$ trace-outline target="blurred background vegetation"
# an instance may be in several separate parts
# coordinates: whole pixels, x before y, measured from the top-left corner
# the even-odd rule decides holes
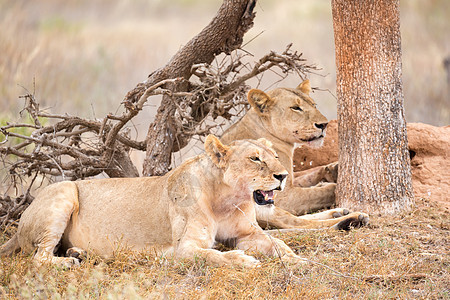
[[[196,34],[212,19],[222,0],[122,0],[118,1],[100,0],[38,0],[34,1],[18,0],[0,0],[0,121],[17,120],[17,114],[23,107],[23,101],[17,97],[26,93],[25,88],[33,92],[35,80],[35,94],[42,107],[48,107],[52,112],[101,118],[107,113],[116,111],[125,94],[139,82],[145,80],[149,73],[164,65],[179,48]],[[450,120],[450,75],[446,73],[443,62],[445,58],[450,57],[450,0],[406,0],[401,2],[401,22],[403,53],[403,78],[407,121],[412,122],[423,122],[435,125],[448,125]],[[257,14],[254,27],[247,33],[245,49],[255,56],[255,60],[272,49],[281,53],[290,42],[312,63],[321,68],[317,75],[311,75],[312,86],[324,90],[314,92],[320,110],[330,119],[336,118],[334,44],[330,0],[259,0],[256,8]],[[157,105],[153,99],[135,122],[136,128],[133,132],[143,138],[146,133],[146,127],[153,118]],[[260,89],[271,89],[278,78],[275,73],[264,77],[260,83]],[[296,86],[301,79],[291,76],[277,86]]]

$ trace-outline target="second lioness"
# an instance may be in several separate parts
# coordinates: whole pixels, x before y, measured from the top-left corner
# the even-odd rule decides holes
[[[301,215],[313,211],[329,207],[335,203],[335,183],[323,183],[308,188],[295,186],[292,180],[293,171],[292,160],[295,144],[305,144],[318,147],[322,145],[327,124],[327,120],[316,107],[314,100],[309,96],[311,89],[309,80],[305,80],[296,88],[278,88],[267,93],[257,89],[249,90],[248,99],[251,107],[244,117],[224,132],[221,139],[224,143],[230,143],[235,140],[264,138],[270,141],[279,156],[279,160],[289,173],[289,177],[284,191],[279,193],[275,203],[276,208],[264,209],[256,205],[258,222],[263,226],[267,224],[280,228],[314,228],[323,227],[323,220],[346,214],[349,210],[343,209],[333,209],[321,213],[296,217],[290,214]],[[351,223],[355,226],[365,225],[368,221],[368,215],[361,213],[352,213],[355,217]],[[337,228],[345,228],[348,223]]]

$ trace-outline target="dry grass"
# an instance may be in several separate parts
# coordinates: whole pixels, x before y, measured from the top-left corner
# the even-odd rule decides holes
[[[220,298],[246,299],[250,298],[311,299],[323,298],[354,299],[445,299],[450,297],[450,257],[449,212],[425,200],[420,200],[419,205],[412,213],[393,218],[372,217],[370,226],[348,232],[330,231],[313,231],[279,235],[300,255],[313,261],[301,267],[284,266],[277,260],[256,255],[264,264],[258,269],[244,270],[227,267],[221,268],[206,266],[200,258],[196,262],[178,261],[154,257],[151,253],[135,254],[120,250],[114,260],[106,261],[96,257],[90,257],[78,268],[66,270],[51,266],[36,267],[28,256],[19,255],[11,258],[2,259],[0,263],[0,298],[9,299],[34,298],[71,299],[95,298],[108,299],[171,298],[187,298],[191,299]],[[11,229],[0,238],[2,243],[15,229]]]

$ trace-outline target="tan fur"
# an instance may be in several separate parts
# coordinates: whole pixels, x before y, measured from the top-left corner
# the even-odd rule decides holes
[[[294,172],[294,186],[309,187],[315,185],[321,182],[330,182],[332,183],[337,181],[338,169],[338,164],[336,161],[335,163],[331,163],[327,165],[322,166],[318,166],[304,171]]]
[[[138,251],[152,248],[160,254],[192,259],[196,256],[204,257],[208,263],[217,265],[232,264],[248,267],[256,266],[259,261],[243,252],[249,250],[261,252],[268,255],[278,255],[291,262],[304,262],[284,242],[268,237],[256,223],[253,196],[255,190],[272,190],[283,184],[279,177],[288,173],[276,157],[275,151],[267,146],[267,141],[238,141],[228,146],[223,145],[215,136],[208,136],[205,145],[206,153],[189,160],[174,170],[161,177],[127,178],[104,179],[57,183],[44,188],[22,215],[17,232],[10,241],[0,248],[0,255],[10,255],[20,249],[28,254],[36,251],[34,258],[39,263],[48,262],[68,267],[78,264],[78,257],[84,249],[105,257],[112,257],[119,246]],[[215,242],[234,240],[237,250],[222,252],[211,249]],[[56,257],[53,253],[59,241],[63,250],[68,249],[67,254],[71,257]]]
[[[313,228],[335,226],[335,221],[327,221],[335,215],[343,215],[343,209],[334,209],[322,214],[318,217],[312,219],[308,216],[295,217],[291,214],[300,215],[332,206],[335,202],[335,183],[317,183],[326,178],[319,178],[328,174],[325,166],[313,173],[307,178],[308,184],[316,186],[306,187],[300,187],[293,182],[293,170],[292,161],[295,144],[305,144],[318,147],[322,146],[327,120],[319,111],[314,101],[309,95],[311,91],[309,80],[305,80],[296,89],[284,88],[278,88],[267,93],[254,89],[249,91],[248,98],[251,108],[242,119],[229,128],[221,137],[221,141],[227,144],[239,139],[255,139],[264,138],[270,141],[279,156],[279,160],[289,173],[289,177],[284,191],[278,194],[275,202],[276,208],[272,209],[269,213],[262,208],[257,208],[257,219],[263,227],[267,224],[280,228]],[[364,222],[368,222],[367,214],[361,214]],[[347,219],[355,216],[348,214]]]

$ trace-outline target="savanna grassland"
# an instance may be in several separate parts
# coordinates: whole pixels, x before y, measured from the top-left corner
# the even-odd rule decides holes
[[[90,298],[111,299],[165,299],[169,298],[204,299],[228,298],[237,299],[262,298],[267,299],[443,299],[450,299],[450,234],[449,212],[425,200],[419,200],[417,206],[411,213],[390,218],[372,216],[370,226],[345,232],[331,230],[291,232],[274,235],[281,238],[301,256],[311,261],[301,266],[283,265],[278,258],[269,259],[255,254],[262,262],[261,267],[249,270],[227,267],[217,267],[205,266],[201,258],[194,262],[176,261],[155,256],[151,253],[132,253],[118,250],[114,260],[107,261],[91,256],[77,268],[65,270],[52,266],[35,266],[29,256],[20,255],[0,261],[0,299],[86,299]],[[1,242],[15,230],[10,229],[0,237]]]
[[[0,299],[76,299],[207,298],[400,299],[450,299],[450,212],[425,199],[417,199],[417,205],[412,212],[394,217],[371,216],[371,226],[346,232],[336,231],[309,231],[276,233],[299,254],[311,261],[303,266],[283,265],[277,258],[271,259],[255,254],[262,262],[262,267],[251,270],[205,266],[201,258],[194,262],[181,262],[155,256],[151,253],[132,253],[122,250],[118,251],[114,260],[106,261],[90,255],[79,268],[65,270],[51,266],[35,266],[29,256],[20,255],[0,260]],[[52,112],[98,118],[117,110],[124,95],[151,72],[165,64],[175,52],[210,21],[221,1],[179,0],[124,0],[120,1],[56,0],[27,1],[23,0],[0,0],[0,122],[17,121],[23,105],[20,95],[33,91],[43,107]],[[403,56],[403,79],[407,121],[423,122],[438,126],[450,124],[450,84],[442,61],[450,55],[450,2],[446,0],[401,0],[401,21]],[[312,86],[322,88],[314,93],[320,108],[329,119],[336,118],[334,49],[330,0],[259,0],[255,25],[246,36],[245,49],[257,58],[271,50],[281,51],[291,42],[311,62],[323,69],[311,76]],[[143,138],[156,110],[158,100],[152,100],[134,121],[131,134]],[[277,74],[267,74],[262,80],[251,84],[262,89],[271,88],[278,79]],[[15,227],[1,228],[0,245],[15,232]],[[300,80],[292,75],[277,86],[296,86]],[[4,179],[0,178],[0,193],[4,193]],[[139,155],[134,155],[136,163],[141,164]]]

